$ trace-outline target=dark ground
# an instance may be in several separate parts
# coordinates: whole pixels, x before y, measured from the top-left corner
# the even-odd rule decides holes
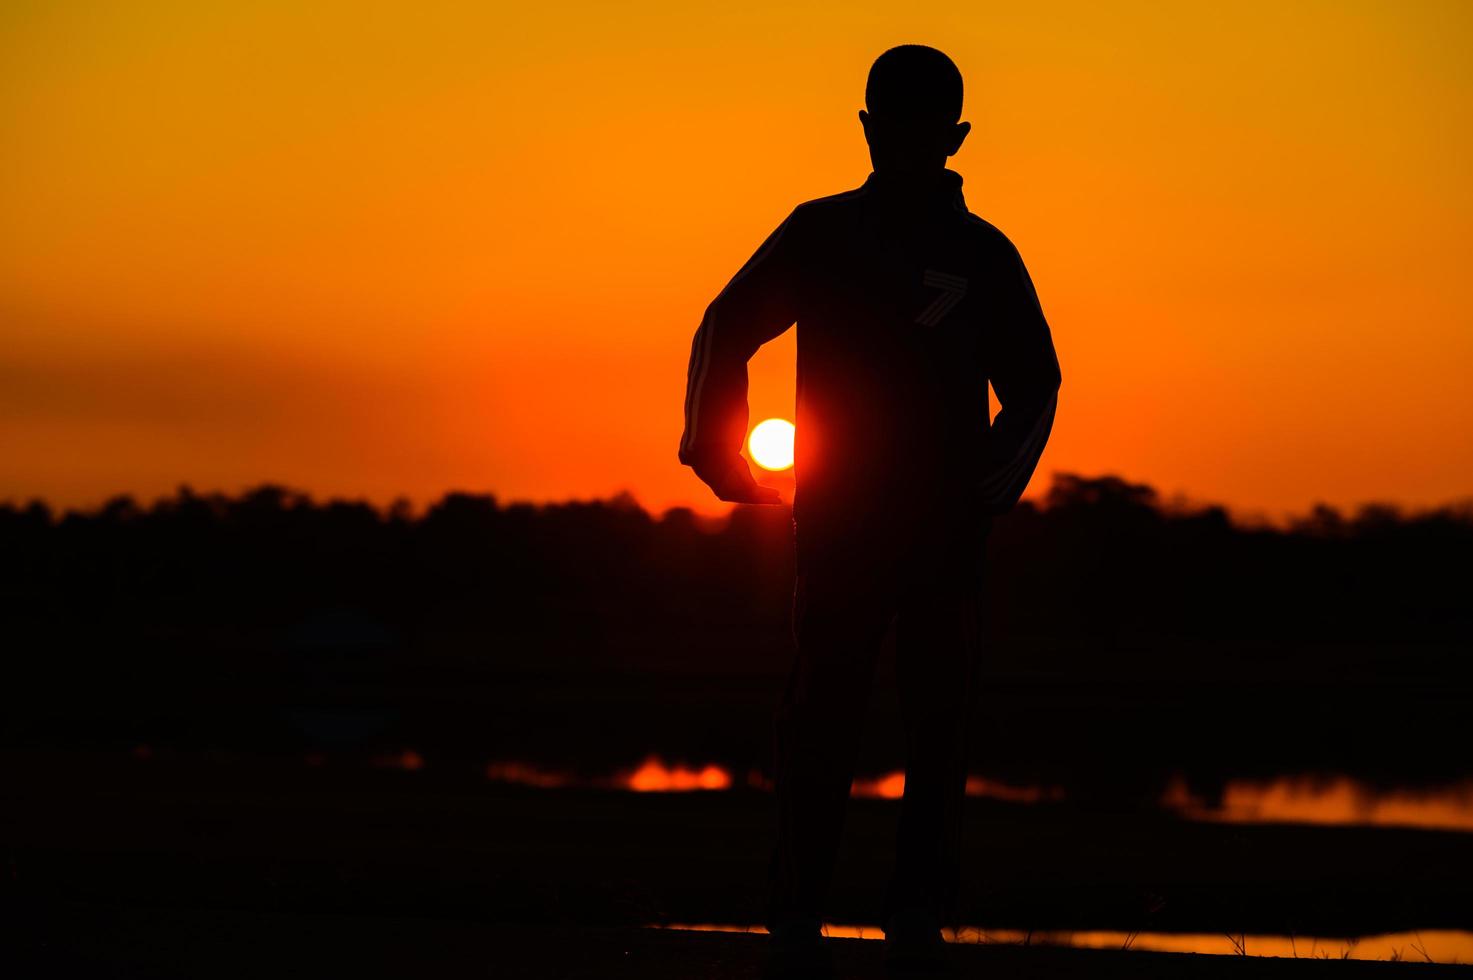
[[[760,880],[769,842],[771,796],[751,791],[681,794],[532,789],[488,783],[476,770],[399,771],[247,758],[185,759],[29,752],[4,758],[5,918],[35,950],[35,937],[49,937],[41,963],[92,958],[91,976],[276,975],[341,955],[357,958],[342,976],[434,971],[537,976],[752,976],[757,939],[643,932],[637,926],[665,922],[760,923]],[[1419,830],[1194,823],[1149,810],[969,800],[964,921],[989,928],[1138,930],[1351,936],[1416,929],[1473,928],[1473,835]],[[829,920],[873,923],[888,866],[897,803],[858,799],[852,803]],[[1210,958],[988,948],[955,953],[979,969],[1009,976],[1112,975],[1117,960],[1134,975],[1197,975]],[[873,965],[878,947],[844,942],[845,958]],[[1310,963],[1283,964],[1303,973],[1322,968]],[[524,965],[546,952],[551,963]]]

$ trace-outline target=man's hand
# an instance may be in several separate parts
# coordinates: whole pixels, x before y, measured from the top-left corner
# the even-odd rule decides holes
[[[692,467],[698,477],[710,487],[718,498],[726,502],[766,505],[782,504],[779,490],[758,484],[752,475],[746,460],[738,454],[726,457],[702,461]]]

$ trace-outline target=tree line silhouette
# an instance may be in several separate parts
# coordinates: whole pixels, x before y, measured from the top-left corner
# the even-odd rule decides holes
[[[386,509],[264,485],[235,496],[180,490],[149,505],[121,496],[94,510],[57,513],[41,503],[0,505],[0,589],[12,696],[11,737],[44,742],[156,738],[218,745],[247,730],[259,741],[263,712],[288,722],[271,729],[284,746],[320,736],[324,726],[291,718],[298,706],[383,707],[387,735],[535,754],[567,740],[566,754],[593,765],[588,736],[614,716],[622,719],[607,741],[645,752],[674,727],[691,748],[761,765],[762,743],[739,734],[767,707],[763,693],[786,668],[792,562],[790,514],[786,508],[736,508],[727,520],[706,519],[681,508],[653,516],[630,498],[536,505],[452,492],[420,513],[401,503]],[[1244,698],[1278,697],[1294,722],[1261,738],[1261,766],[1297,759],[1319,766],[1367,765],[1352,734],[1309,750],[1313,726],[1369,719],[1410,726],[1402,759],[1385,767],[1443,778],[1463,763],[1440,719],[1467,706],[1473,626],[1473,504],[1410,513],[1374,504],[1347,514],[1323,505],[1281,527],[1235,522],[1224,508],[1167,503],[1150,487],[1117,478],[1059,474],[1040,503],[1025,502],[996,524],[989,543],[988,622],[994,692],[1087,687],[1105,712],[1146,699],[1177,707],[1208,689],[1225,712],[1242,712]],[[1055,716],[1050,731],[1026,741],[1039,767],[1064,766],[1086,737]],[[555,737],[529,717],[563,692],[592,684],[607,696],[562,705]],[[750,678],[749,696],[723,728],[720,698],[701,704],[723,676]],[[1201,744],[1243,762],[1251,737],[1241,733]],[[459,696],[497,705],[458,721],[442,708]],[[1156,757],[1138,730],[1113,748]],[[643,697],[661,708],[642,722],[629,708]],[[1082,709],[1073,716],[1082,726],[1103,717]],[[416,710],[411,692],[438,691]]]

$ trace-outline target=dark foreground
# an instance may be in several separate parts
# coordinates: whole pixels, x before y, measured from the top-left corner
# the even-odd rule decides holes
[[[206,978],[211,977],[518,977],[574,980],[616,978],[740,980],[759,977],[765,938],[759,935],[609,927],[583,927],[492,924],[422,918],[113,908],[68,904],[18,945],[7,946],[8,975],[19,978],[90,977]],[[1000,944],[951,944],[950,976],[997,978],[1201,978],[1230,977],[1337,978],[1467,975],[1467,967],[1424,964],[1087,950]],[[886,978],[879,941],[831,938],[840,978]]]
[[[760,923],[760,883],[770,842],[772,797],[753,791],[675,794],[535,789],[490,783],[476,770],[401,771],[258,759],[135,760],[125,755],[29,752],[6,755],[0,806],[0,953],[24,968],[0,970],[2,976],[311,976],[754,977],[761,936],[641,929],[659,923]],[[1473,921],[1473,834],[1381,828],[1222,825],[1185,821],[1154,811],[971,800],[967,811],[964,922],[989,929],[1154,931],[1347,937],[1421,929],[1467,929]],[[1441,969],[1427,964],[1355,963],[955,944],[956,965],[970,974],[998,976],[1198,976],[1233,970],[1261,976]],[[837,923],[872,924],[889,865],[898,804],[881,799],[851,802],[828,919]],[[852,976],[878,976],[878,944],[834,939]]]

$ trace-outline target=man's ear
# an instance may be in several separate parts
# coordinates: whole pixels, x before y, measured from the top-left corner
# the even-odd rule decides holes
[[[871,142],[870,129],[870,120],[871,118],[865,109],[858,110],[858,117],[861,123],[867,144]]]
[[[966,137],[969,134],[971,127],[969,122],[960,122],[953,128],[947,150],[947,156],[951,156],[958,152]]]

